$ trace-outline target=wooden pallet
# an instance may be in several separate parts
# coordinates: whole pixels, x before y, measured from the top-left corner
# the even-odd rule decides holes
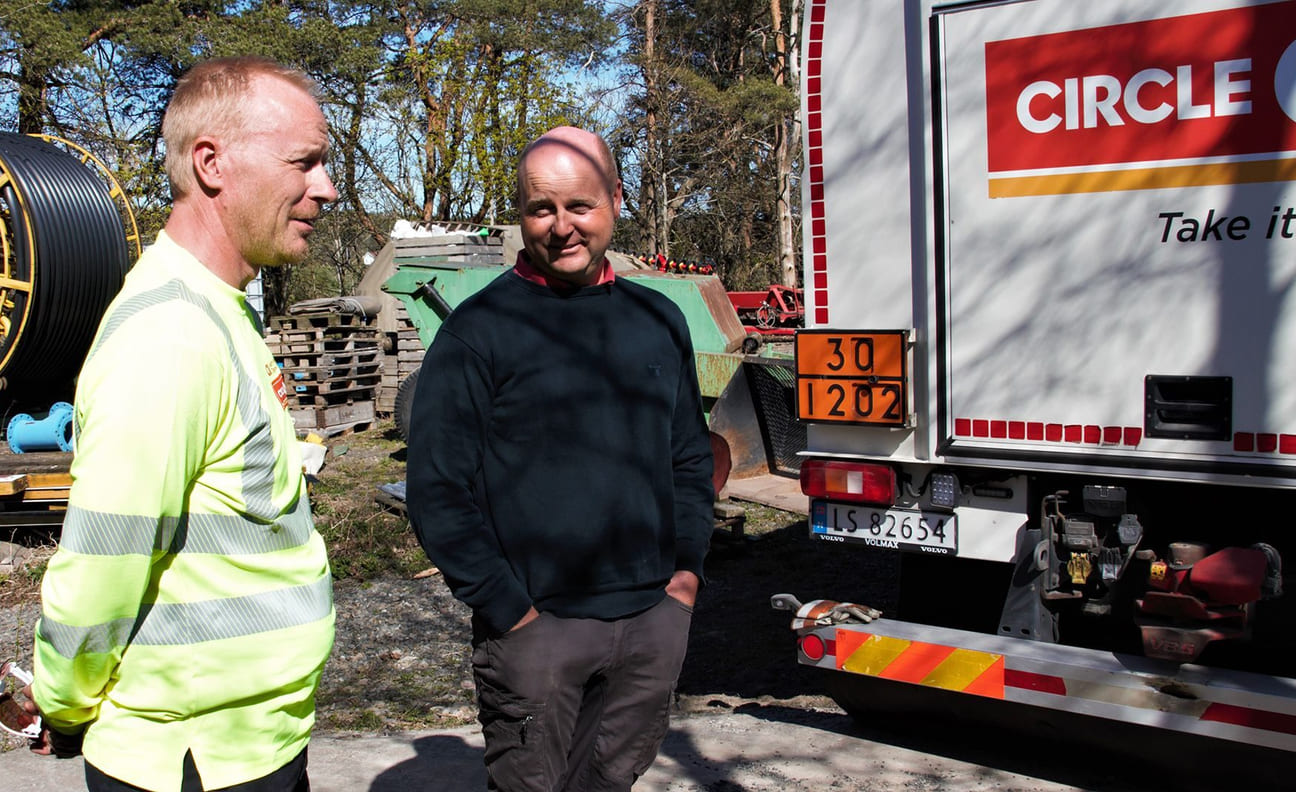
[[[55,526],[61,523],[66,510],[71,481],[69,470],[73,454],[69,452],[33,452],[18,454],[12,453],[6,444],[0,443],[0,526],[11,528],[23,526]]]
[[[373,400],[368,400],[328,406],[314,406],[291,408],[290,413],[293,418],[295,427],[300,431],[317,431],[327,436],[368,425],[375,420],[376,415]]]
[[[295,383],[288,386],[290,397],[301,406],[323,406],[353,402],[359,400],[372,400],[380,380],[380,375],[375,374],[364,377],[356,377],[324,381],[320,383],[310,384]]]
[[[351,353],[378,350],[380,346],[380,339],[377,331],[367,329],[366,334],[347,337],[326,336],[310,337],[303,333],[280,334],[277,342],[270,347],[273,354],[277,356]]]
[[[267,344],[283,372],[296,425],[299,429],[326,430],[349,427],[373,420],[375,395],[381,383],[383,362],[381,333],[364,318],[353,314],[320,312],[271,317],[270,325],[275,331],[267,336]]]
[[[320,385],[332,382],[367,377],[381,377],[382,362],[374,352],[369,361],[349,364],[327,363],[315,366],[295,366],[291,372],[285,374],[285,380],[290,387],[297,385]]]
[[[366,320],[361,315],[329,312],[275,316],[271,320],[271,325],[273,332],[317,330],[335,328],[360,328],[365,326]]]
[[[334,352],[322,355],[317,362],[317,366],[341,368],[355,366],[375,365],[382,369],[383,362],[380,348],[367,348],[342,352]]]

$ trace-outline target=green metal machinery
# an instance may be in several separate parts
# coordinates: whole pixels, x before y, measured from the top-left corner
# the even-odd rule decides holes
[[[792,451],[773,454],[787,463],[771,463],[771,431],[782,437],[795,425],[789,359],[757,355],[759,340],[748,336],[720,280],[714,276],[679,275],[638,268],[625,257],[613,257],[617,278],[629,278],[668,297],[681,309],[687,321],[693,343],[700,389],[713,433],[722,437],[732,453],[735,469],[750,457],[754,466],[769,469],[796,466],[796,452],[804,447],[804,439],[791,438]],[[381,288],[402,302],[426,349],[445,319],[458,304],[510,269],[508,250],[495,235],[479,233],[396,240],[394,270]],[[397,425],[403,435],[407,433],[410,407],[418,377],[432,374],[416,371],[399,384],[395,408]],[[768,420],[769,398],[774,399],[773,412],[785,417]],[[751,380],[769,381],[763,388]]]

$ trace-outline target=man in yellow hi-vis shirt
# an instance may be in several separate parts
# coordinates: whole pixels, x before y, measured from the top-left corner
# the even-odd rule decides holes
[[[174,205],[164,230],[136,264],[102,321],[77,385],[73,479],[61,543],[44,576],[42,617],[36,628],[34,699],[50,730],[38,750],[73,753],[81,740],[90,792],[109,790],[296,792],[307,790],[306,753],[319,677],[334,637],[331,577],[323,541],[314,528],[284,382],[242,291],[263,267],[301,261],[322,207],[338,197],[326,170],[327,126],[308,77],[261,58],[234,58],[200,63],[179,81],[162,124]]]

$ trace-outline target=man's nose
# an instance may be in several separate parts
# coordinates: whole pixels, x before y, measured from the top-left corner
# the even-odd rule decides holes
[[[339,194],[325,168],[321,165],[316,168],[311,181],[309,197],[322,203],[332,203],[338,199]]]

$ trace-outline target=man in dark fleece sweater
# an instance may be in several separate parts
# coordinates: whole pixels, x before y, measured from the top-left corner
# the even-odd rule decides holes
[[[456,595],[474,610],[473,659],[490,789],[586,792],[628,789],[650,765],[667,730],[669,706],[682,661],[713,521],[712,462],[687,325],[678,307],[659,293],[613,274],[605,255],[621,205],[622,189],[607,144],[590,132],[561,126],[528,145],[519,162],[518,193],[523,248],[513,269],[464,302],[447,318],[427,354],[411,417],[408,459],[408,503],[414,531]]]

